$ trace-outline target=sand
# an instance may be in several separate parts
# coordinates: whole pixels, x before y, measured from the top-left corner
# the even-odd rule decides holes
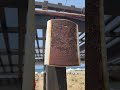
[[[67,90],[85,90],[85,71],[70,71],[68,72],[67,73]],[[40,80],[36,81],[36,89],[34,90],[43,90],[43,74],[40,74],[39,72],[39,79]]]

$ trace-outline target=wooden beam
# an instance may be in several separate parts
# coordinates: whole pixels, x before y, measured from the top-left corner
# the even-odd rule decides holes
[[[16,73],[0,73],[0,79],[3,78],[18,78],[18,74]]]
[[[118,56],[116,57],[115,57],[111,59],[106,63],[109,65],[115,65],[117,61],[118,63],[116,64],[119,64],[120,57]]]
[[[105,42],[107,43],[105,44],[108,44],[113,40],[117,38],[115,37],[111,38]]]
[[[7,64],[3,64],[5,65],[0,65],[0,67],[4,66],[5,67],[9,67],[9,65]],[[18,67],[18,64],[12,64],[13,67]],[[24,66],[24,65],[25,64],[21,65]]]
[[[82,31],[79,35],[79,38],[83,33]]]
[[[6,70],[4,66],[3,62],[1,58],[1,55],[0,57],[0,65],[3,69],[3,70],[5,74]]]
[[[46,30],[42,30],[43,38],[43,57],[44,57],[45,50],[45,46],[46,34]],[[43,58],[43,59],[44,59],[45,58]]]
[[[36,40],[38,51],[39,57],[41,57],[41,52],[40,49],[41,51],[40,47],[39,42],[37,38],[38,38],[38,34],[36,29]]]
[[[66,67],[58,67],[46,66],[45,71],[46,69],[46,90],[67,90],[67,85],[66,72]],[[54,19],[59,19],[59,17],[54,17]],[[53,78],[52,80],[52,84],[51,82],[51,78]]]
[[[112,21],[116,18],[116,16],[112,16],[110,19],[105,22],[105,26],[106,26]]]
[[[107,36],[105,37],[120,37],[120,32],[112,32],[104,34]]]
[[[13,0],[0,0],[0,7],[5,7],[16,8],[20,7],[23,8],[27,8],[28,6],[28,0],[19,0],[21,1]]]
[[[83,14],[70,13],[64,12],[56,12],[58,11],[54,12],[46,10],[35,10],[35,14],[47,15],[52,16],[59,17],[70,18],[82,21],[85,21],[85,15]]]
[[[24,22],[27,24],[25,25],[27,29],[25,37],[26,37],[25,40],[25,50],[24,61],[25,59],[24,64],[24,69],[23,67],[24,71],[23,76],[22,89],[20,90],[34,90],[35,88],[34,84],[35,82],[35,60],[34,62],[35,58],[35,12],[34,14],[35,10],[35,2],[34,0],[30,0],[28,1],[29,5],[27,14],[27,18],[23,20],[25,21]]]
[[[120,22],[119,24],[115,26],[110,30],[109,29],[110,32],[114,32],[114,30],[118,29],[120,26]],[[107,32],[106,31],[106,33],[107,33]]]
[[[7,28],[7,32],[10,33],[18,33],[18,27],[5,27]],[[2,33],[2,28],[0,28],[0,33]]]
[[[108,83],[108,76],[106,64],[107,60],[106,53],[105,43],[104,34],[104,15],[103,0],[86,0],[86,11],[85,15],[86,15],[85,31],[86,33],[85,38],[86,40],[85,45],[85,49],[86,57],[85,55],[86,70],[85,83],[86,81],[85,90],[109,90]],[[92,80],[92,84],[91,82]]]
[[[9,55],[19,55],[18,50],[19,49],[12,49],[11,51],[10,49]],[[0,55],[8,55],[7,50],[3,49],[0,49]],[[24,56],[24,51],[23,54]]]
[[[19,66],[19,76],[21,84],[21,88],[22,86],[22,71],[23,57],[24,46],[25,40],[26,26],[26,21],[27,13],[27,9],[22,8],[18,8],[18,17],[19,31],[19,63],[18,61],[19,65],[18,68]]]
[[[47,9],[52,10],[59,11],[63,11],[73,13],[80,13],[78,14],[83,13],[84,13],[84,8],[79,8],[73,7],[73,6],[72,4],[70,8],[70,6],[65,6],[60,3],[56,4],[49,3],[46,1],[44,2],[35,2],[35,8],[42,8],[43,4],[46,3]]]
[[[104,14],[107,15],[115,15],[120,16],[120,12],[118,12],[119,8],[120,8],[119,1],[109,0],[104,0]],[[108,2],[109,2],[109,3],[108,4]]]
[[[44,60],[45,52],[45,46],[46,34],[46,29],[44,29],[42,30],[43,40],[43,60]],[[46,71],[44,74],[44,78],[43,83],[44,81],[43,90],[46,90]],[[44,70],[46,70],[46,66],[44,64]],[[43,62],[44,62],[44,61],[43,61]]]
[[[5,12],[4,8],[0,8],[0,16],[1,24],[2,32],[4,37],[5,45],[7,52],[10,66],[11,70],[11,72],[13,72],[12,61],[11,55],[9,54],[10,52],[10,47],[8,35],[6,23]]]
[[[0,0],[0,7],[7,7],[5,6],[14,7],[12,6],[16,7],[18,4],[19,3],[15,0]]]
[[[67,83],[66,78],[66,68],[64,67],[57,67],[47,66],[46,69],[46,81],[47,79],[46,84],[46,90],[67,90],[67,88],[66,81]],[[51,77],[52,79],[52,84],[51,81]]]
[[[114,58],[118,58],[120,54],[120,50],[119,52],[120,48],[120,42],[117,43],[113,46],[111,48],[107,49],[107,55],[108,61],[111,61],[111,58],[113,61]]]

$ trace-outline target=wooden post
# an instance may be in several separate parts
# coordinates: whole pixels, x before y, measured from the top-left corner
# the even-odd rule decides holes
[[[46,65],[44,65],[44,70],[43,83],[43,90],[46,90]]]
[[[23,81],[22,90],[34,90],[35,76],[35,62],[34,64],[35,60],[35,21],[34,23],[35,17],[35,10],[34,12],[35,6],[34,8],[35,1],[31,0],[29,0],[29,5],[27,19],[27,27],[26,38],[25,42],[26,40],[25,47],[25,52],[24,61],[24,65],[23,72],[24,70],[23,75]]]
[[[47,66],[46,69],[46,81],[47,79],[46,84],[46,90],[67,90],[66,76],[66,68],[64,67],[57,67]]]
[[[109,90],[108,87],[108,77],[106,65],[106,52],[104,36],[104,16],[103,12],[104,14],[103,5],[103,0],[86,0],[86,30],[85,28],[86,36],[85,35],[86,42],[85,49],[86,54],[85,59],[86,57],[86,81],[85,90]]]
[[[46,66],[46,90],[67,90],[67,85],[66,72],[66,67],[58,67]],[[61,18],[55,17],[53,18],[55,19],[59,19]]]

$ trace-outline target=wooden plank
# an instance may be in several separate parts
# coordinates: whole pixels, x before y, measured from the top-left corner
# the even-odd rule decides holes
[[[1,66],[8,67],[10,66],[8,64],[3,64],[5,65],[0,65],[1,68]],[[12,64],[13,67],[18,67],[18,64]],[[25,64],[21,65],[24,66],[24,65]]]
[[[5,74],[6,70],[2,60],[1,55],[0,56],[0,67],[2,67]]]
[[[106,37],[120,37],[120,32],[109,32],[111,33],[107,32],[109,33],[105,33]]]
[[[7,32],[10,33],[18,33],[18,27],[7,27]],[[2,28],[0,28],[0,33],[2,33]]]
[[[37,14],[46,15],[59,17],[70,18],[82,21],[85,21],[85,15],[83,14],[70,13],[64,12],[56,12],[58,11],[54,12],[46,10],[35,10],[35,14]]]
[[[86,56],[85,55],[86,62],[85,60],[86,66],[86,74],[85,78],[86,76],[85,83],[86,81],[85,90],[109,90],[108,85],[108,75],[106,65],[107,60],[106,53],[104,34],[104,17],[103,19],[104,15],[103,4],[103,0],[86,0],[86,23],[85,27],[86,27],[85,31],[86,33],[85,37],[86,41],[85,44],[85,48],[86,52],[85,50]]]
[[[24,62],[24,66],[23,70],[24,70],[23,76],[22,89],[23,90],[35,90],[34,86],[35,80],[35,2],[34,0],[30,0],[28,1],[29,5],[27,15],[27,19],[23,19],[26,20],[23,22],[26,22],[26,27],[27,29],[25,37],[26,37],[25,44],[25,49]]]
[[[116,18],[116,16],[113,16],[105,22],[105,26],[106,26]]]
[[[19,53],[18,54],[18,49],[11,49],[9,53],[9,55],[18,55]],[[0,49],[0,55],[8,55],[7,50],[3,49]],[[23,54],[24,56],[24,51]]]

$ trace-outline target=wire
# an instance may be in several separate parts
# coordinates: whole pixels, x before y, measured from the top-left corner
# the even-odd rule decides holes
[[[67,2],[67,0],[66,1],[64,5],[66,6]],[[63,11],[64,13],[65,11],[65,7]]]

